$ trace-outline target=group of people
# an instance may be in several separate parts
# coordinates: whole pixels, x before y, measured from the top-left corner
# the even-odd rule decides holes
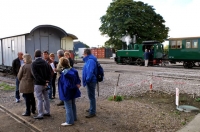
[[[55,61],[55,56],[53,53],[49,54],[48,51],[41,52],[41,50],[36,50],[34,56],[34,61],[32,61],[31,55],[27,54],[23,55],[22,51],[18,53],[18,57],[13,61],[12,65],[13,69],[13,73],[16,77],[16,93],[15,91],[16,102],[19,103],[20,101],[20,93],[23,93],[23,97],[25,101],[26,111],[21,115],[26,116],[30,116],[32,112],[32,114],[36,114],[36,103],[34,95],[36,96],[37,102],[37,115],[32,118],[39,119],[43,119],[44,116],[51,116],[50,109],[50,100],[54,99],[56,94],[56,90],[55,81],[58,77],[58,90],[60,102],[56,105],[64,105],[66,112],[66,121],[60,125],[65,126],[73,125],[77,119],[75,99],[81,96],[81,93],[79,89],[81,86],[81,81],[77,70],[73,68],[73,61],[70,57],[70,53],[59,50],[57,51],[57,55],[59,59],[59,63]],[[96,79],[97,71],[97,66],[96,64],[97,58],[91,54],[91,49],[84,49],[84,56],[83,60],[85,63],[83,68],[82,77],[82,83],[85,88],[86,85],[89,100],[90,102],[90,107],[85,111],[89,113],[84,117],[89,118],[96,116],[96,108],[95,89],[97,82],[97,77]],[[42,109],[44,105],[44,110]]]

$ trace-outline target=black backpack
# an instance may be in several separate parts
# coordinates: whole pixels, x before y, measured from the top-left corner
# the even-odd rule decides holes
[[[97,80],[98,82],[102,82],[104,77],[104,71],[102,67],[98,62],[97,60],[96,64],[97,62]]]

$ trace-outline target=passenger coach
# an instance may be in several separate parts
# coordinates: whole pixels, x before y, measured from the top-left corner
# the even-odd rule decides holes
[[[200,37],[186,37],[182,38],[169,38],[169,43],[168,58],[170,61],[179,62],[183,62],[183,66],[186,68],[191,68],[196,65],[195,64],[196,62],[200,62]]]
[[[17,57],[17,53],[21,51],[21,52],[30,54],[34,60],[34,52],[36,49],[40,49],[42,51],[46,51],[46,50],[52,53],[56,54],[56,53],[58,49],[69,50],[73,50],[73,40],[78,38],[74,35],[68,33],[59,27],[51,25],[39,25],[31,30],[30,33],[22,34],[19,35],[2,38],[0,38],[0,69],[1,71],[10,70],[10,69],[12,65],[12,60],[13,60]]]

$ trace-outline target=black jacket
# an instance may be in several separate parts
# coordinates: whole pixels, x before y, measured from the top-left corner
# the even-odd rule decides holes
[[[73,67],[74,63],[72,59],[70,58],[69,57],[70,66]]]
[[[50,73],[51,75],[51,71],[50,67],[51,68],[49,64],[44,60],[41,58],[37,58],[32,64],[32,73],[34,77],[35,81],[35,85],[45,85],[46,83],[46,81],[50,81],[51,78]]]
[[[56,61],[53,62],[56,69],[58,62]]]
[[[21,64],[19,58],[17,58],[13,60],[12,65],[12,66],[13,73],[16,77],[18,73],[21,66]]]

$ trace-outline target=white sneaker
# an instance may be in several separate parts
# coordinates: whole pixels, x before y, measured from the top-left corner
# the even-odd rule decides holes
[[[65,122],[66,123],[62,123],[61,126],[69,126],[73,124],[69,124]]]
[[[18,99],[16,99],[16,103],[19,103],[21,101]]]

